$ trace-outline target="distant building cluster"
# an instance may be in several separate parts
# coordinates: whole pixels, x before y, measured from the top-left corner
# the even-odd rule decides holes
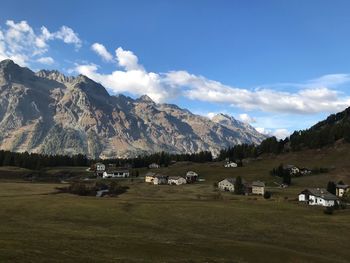
[[[197,181],[198,179],[198,175],[197,173],[192,171],[188,171],[184,177],[180,176],[168,176],[161,174],[152,172],[148,172],[145,176],[145,181],[146,183],[150,183],[156,185],[168,184],[169,185],[179,185],[193,183]]]
[[[243,193],[247,195],[251,194],[258,195],[264,195],[265,191],[265,183],[261,181],[255,181],[250,184],[242,180],[243,192]],[[235,192],[236,178],[226,178],[219,182],[218,183],[218,188],[223,191]]]

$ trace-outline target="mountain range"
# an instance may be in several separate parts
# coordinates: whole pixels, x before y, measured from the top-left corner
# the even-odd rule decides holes
[[[91,158],[105,158],[128,157],[146,153],[165,151],[172,153],[192,153],[206,150],[216,154],[223,148],[242,143],[257,144],[267,137],[258,132],[250,125],[239,121],[231,116],[220,114],[211,119],[192,113],[175,105],[156,103],[146,95],[136,99],[121,95],[111,96],[102,85],[97,83],[83,75],[73,76],[66,76],[58,71],[41,70],[36,73],[25,67],[21,67],[10,60],[5,60],[0,63],[0,149],[22,152],[26,151],[47,154],[84,154]]]

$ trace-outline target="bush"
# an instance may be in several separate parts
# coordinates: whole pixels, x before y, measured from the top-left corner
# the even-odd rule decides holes
[[[334,208],[332,207],[326,207],[324,211],[324,214],[331,215],[333,215],[334,211]]]
[[[78,182],[73,182],[67,187],[55,188],[60,191],[58,192],[65,193],[69,193],[78,195],[83,196],[95,196],[97,192],[97,191],[104,190],[110,190],[107,192],[111,195],[118,195],[126,192],[129,187],[125,186],[120,186],[117,182],[113,181],[109,183],[101,182],[92,183]]]
[[[109,194],[115,195],[119,195],[126,192],[129,187],[125,186],[120,186],[117,182],[113,181],[112,181],[109,186],[108,188],[109,190]]]
[[[263,196],[265,199],[270,199],[272,194],[270,193],[272,192],[266,191]]]
[[[95,195],[96,193],[94,186],[86,185],[85,183],[77,182],[73,182],[68,188],[68,192],[73,194],[82,195],[80,196]]]

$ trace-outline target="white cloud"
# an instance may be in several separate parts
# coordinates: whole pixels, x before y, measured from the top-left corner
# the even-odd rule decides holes
[[[313,87],[302,89],[294,93],[278,91],[266,88],[251,90],[228,86],[216,81],[209,80],[201,76],[192,75],[185,71],[178,71],[176,72],[170,72],[166,74],[167,81],[175,85],[185,87],[184,95],[191,99],[216,103],[224,103],[236,107],[248,110],[261,110],[265,112],[280,112],[296,114],[304,114],[322,112],[333,112],[341,110],[350,105],[350,97],[346,96],[335,90],[324,87]]]
[[[274,136],[279,140],[284,139],[290,135],[292,133],[286,129],[273,129],[275,130],[268,129],[261,127],[256,127],[258,128],[254,128],[260,133],[269,136]]]
[[[81,41],[76,33],[70,28],[66,26],[62,26],[59,31],[52,33],[45,27],[41,28],[40,32],[35,32],[33,28],[25,21],[21,21],[17,23],[12,20],[6,20],[6,28],[0,30],[0,59],[4,59],[8,58],[23,66],[27,66],[30,61],[36,61],[41,58],[37,58],[48,52],[49,45],[47,41],[60,39],[67,44],[72,44],[78,49],[81,45]]]
[[[291,133],[286,129],[277,129],[273,131],[272,135],[276,137],[278,139],[284,139],[290,135]]]
[[[138,58],[130,51],[125,50],[120,47],[116,49],[116,57],[118,64],[123,70],[118,70],[114,71],[110,74],[106,74],[98,73],[98,66],[94,64],[90,64],[76,65],[75,71],[88,77],[100,83],[112,92],[115,93],[127,92],[138,95],[142,95],[146,94],[157,102],[162,102],[178,94],[177,90],[164,83],[164,75],[146,71],[143,66],[138,64]]]
[[[204,77],[191,74],[186,71],[172,71],[164,73],[158,73],[148,72],[139,64],[137,56],[132,52],[120,47],[116,49],[116,57],[118,64],[125,70],[118,70],[108,74],[99,74],[97,65],[78,65],[76,71],[98,81],[114,92],[129,92],[136,95],[146,94],[156,101],[164,101],[175,96],[184,96],[190,99],[207,102],[225,104],[246,110],[259,110],[265,112],[273,112],[293,114],[310,114],[322,112],[335,112],[344,109],[350,105],[350,97],[343,94],[338,91],[321,84],[328,84],[339,85],[350,81],[350,75],[344,74],[340,74],[326,75],[317,79],[308,81],[299,85],[301,88],[295,92],[285,92],[267,88],[258,88],[251,90],[225,85],[217,81],[211,80]],[[242,118],[247,122],[249,116],[242,115]],[[104,53],[109,54],[106,49]],[[248,120],[252,123],[253,119]]]
[[[116,54],[118,62],[120,66],[125,68],[127,72],[128,71],[137,70],[143,71],[144,70],[142,66],[138,64],[138,59],[136,55],[131,51],[123,50],[124,49],[120,47],[116,49]]]
[[[218,114],[214,112],[210,112],[205,115],[210,119],[214,118],[214,117]]]
[[[50,65],[54,64],[54,59],[51,57],[42,57],[38,59],[37,58],[37,62],[48,65]]]
[[[239,118],[242,122],[247,123],[249,124],[257,122],[256,121],[256,120],[247,114],[245,113],[241,114],[239,114]]]
[[[107,50],[104,45],[103,45],[99,43],[94,43],[91,47],[94,52],[101,56],[103,60],[109,62],[113,61],[113,57]]]

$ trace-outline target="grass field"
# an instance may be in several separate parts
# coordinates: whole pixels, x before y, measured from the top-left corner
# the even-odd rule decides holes
[[[295,200],[297,193],[307,186],[324,186],[330,180],[343,180],[349,183],[350,161],[348,149],[344,147],[340,149],[329,149],[321,152],[315,151],[282,155],[275,157],[266,156],[261,160],[248,163],[245,167],[236,169],[225,169],[219,164],[195,164],[179,163],[167,168],[161,168],[160,172],[170,175],[181,175],[188,170],[197,170],[206,181],[197,184],[178,186],[156,186],[143,183],[142,179],[124,180],[120,182],[129,186],[128,192],[116,198],[81,197],[68,194],[55,194],[55,187],[60,184],[48,183],[32,183],[19,180],[1,180],[0,188],[0,262],[299,262],[350,262],[350,209],[336,211],[334,215],[324,215],[323,209],[298,204]],[[267,181],[273,194],[273,198],[269,200],[253,196],[236,196],[229,193],[222,193],[215,190],[212,184],[221,178],[240,175],[248,181],[259,179]],[[311,167],[334,167],[330,173],[294,179],[292,187],[285,189],[273,188],[275,179],[268,174],[268,170],[282,162]]]

